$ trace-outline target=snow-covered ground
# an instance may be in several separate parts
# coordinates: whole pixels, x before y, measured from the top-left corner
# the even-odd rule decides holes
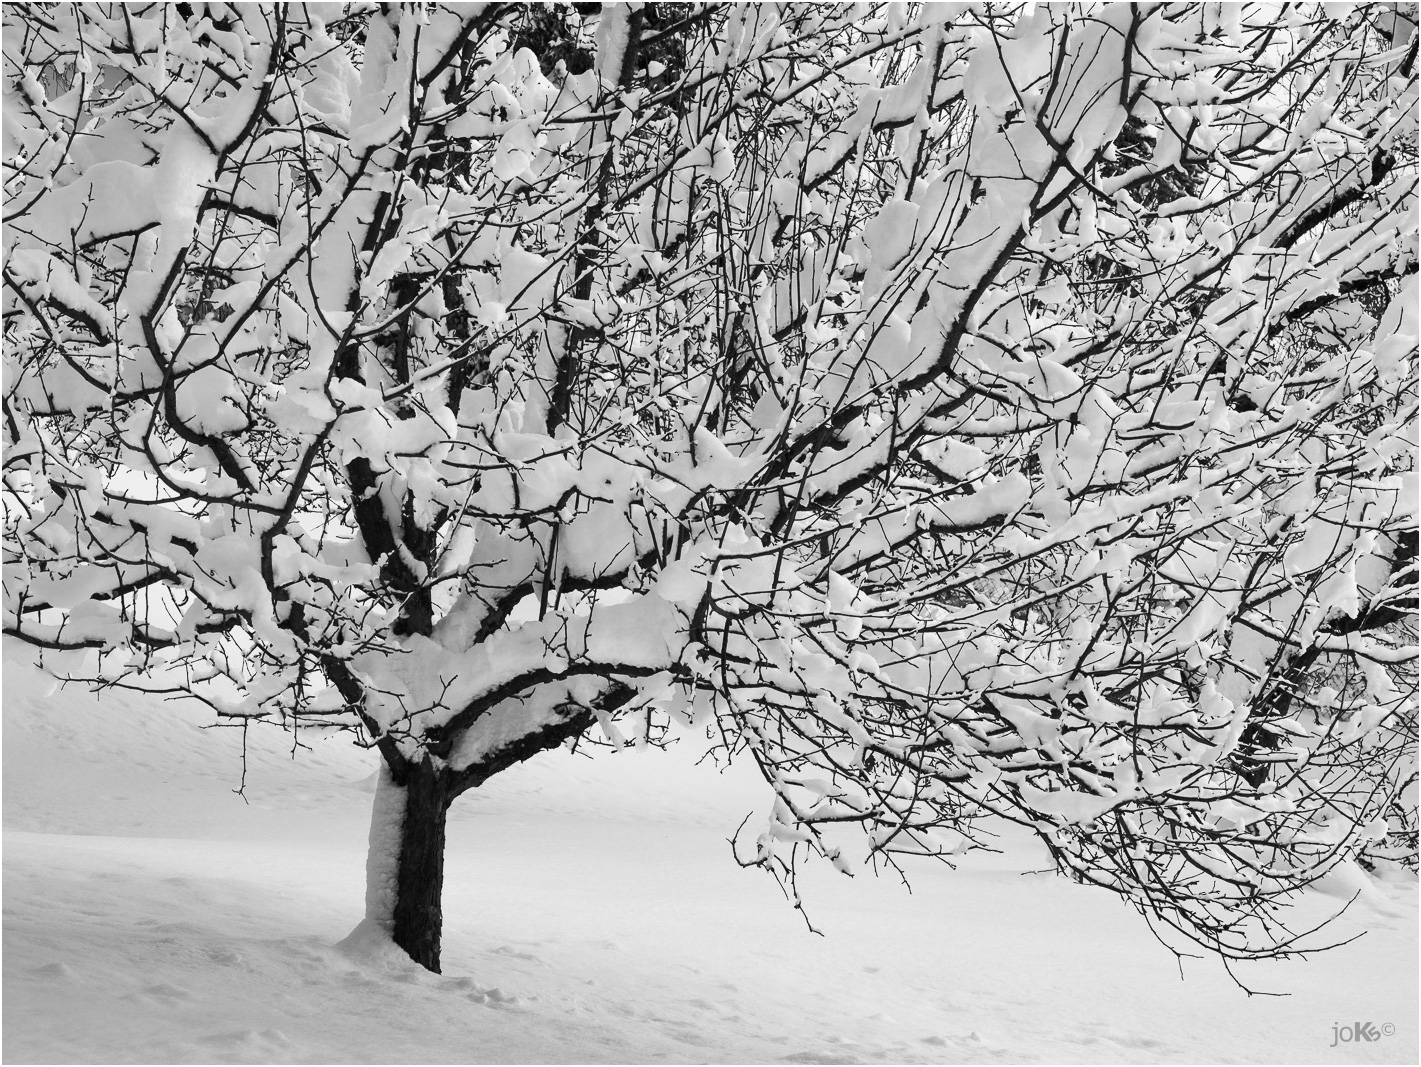
[[[241,731],[200,728],[202,714],[133,694],[48,690],[23,647],[6,644],[4,667],[4,1058],[6,1062],[778,1063],[1132,1062],[1417,1062],[1417,896],[1415,882],[1368,883],[1338,931],[1366,935],[1323,957],[1240,968],[1248,985],[1289,996],[1246,996],[1213,960],[1174,961],[1135,914],[1112,897],[1040,872],[1044,853],[1015,838],[1010,852],[916,871],[911,895],[895,882],[814,872],[803,885],[822,938],[812,935],[766,875],[734,865],[725,839],[763,798],[752,780],[693,764],[686,755],[623,751],[588,759],[559,752],[508,773],[456,803],[451,818],[443,976],[430,975],[398,957],[338,944],[362,916],[364,847],[375,763],[343,738],[315,741],[292,761],[287,737],[267,730],[248,736],[247,803],[231,791],[240,783]],[[1335,1026],[1375,1023],[1378,1040],[1340,1043]],[[1303,906],[1313,912],[1340,899],[1320,892]]]

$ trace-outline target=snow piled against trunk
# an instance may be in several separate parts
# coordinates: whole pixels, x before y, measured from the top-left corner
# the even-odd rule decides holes
[[[7,1062],[545,1063],[1416,1062],[1417,916],[1415,883],[1378,882],[1351,870],[1329,881],[1302,908],[1317,915],[1361,892],[1339,932],[1364,937],[1310,963],[1280,962],[1239,968],[1244,982],[1288,997],[1246,997],[1215,962],[1173,959],[1118,899],[1045,873],[1045,853],[1014,831],[1003,831],[1006,854],[914,869],[912,895],[893,882],[811,869],[803,887],[812,919],[828,936],[814,937],[764,874],[735,867],[725,840],[750,810],[766,811],[763,789],[744,773],[719,774],[688,752],[618,751],[590,759],[560,750],[518,767],[462,798],[451,808],[443,976],[422,971],[362,923],[365,861],[372,801],[398,798],[376,787],[374,758],[339,736],[307,738],[298,751],[277,731],[249,730],[244,801],[241,730],[204,730],[205,713],[151,697],[56,690],[28,666],[31,651],[6,643],[4,666],[4,1054]],[[1334,1026],[1377,1025],[1376,1041],[1336,1043]]]
[[[376,774],[377,781],[368,841],[368,852],[366,864],[366,913],[363,921],[388,935],[392,927],[397,894],[398,860],[403,821],[407,802],[407,791],[395,783],[387,766],[382,762]]]

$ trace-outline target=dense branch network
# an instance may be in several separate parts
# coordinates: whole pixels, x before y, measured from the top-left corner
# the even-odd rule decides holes
[[[776,796],[769,824],[745,855],[787,879],[811,852],[842,868],[962,851],[988,813],[1035,827],[1064,867],[1229,956],[1293,950],[1278,902],[1346,857],[1415,862],[1416,304],[1416,39],[1410,5],[875,5],[347,5],[98,5],[8,9],[5,18],[5,631],[45,647],[51,668],[112,683],[193,692],[225,717],[357,726],[400,781],[424,767],[450,797],[535,752],[594,732],[616,743],[657,742],[679,721],[757,763]]]

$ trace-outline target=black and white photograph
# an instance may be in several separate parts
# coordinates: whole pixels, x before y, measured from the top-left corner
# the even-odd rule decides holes
[[[1418,7],[1417,2],[138,3],[3,3],[3,147],[3,1062],[10,1064],[1416,1064],[1418,1052]]]

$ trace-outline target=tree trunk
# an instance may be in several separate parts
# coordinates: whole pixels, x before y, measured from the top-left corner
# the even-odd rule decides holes
[[[436,973],[440,972],[440,950],[442,926],[441,897],[442,893],[447,810],[452,799],[447,772],[439,769],[427,758],[410,766],[404,785],[405,801],[400,836],[391,932],[394,941],[422,966]]]
[[[505,744],[474,765],[456,773],[442,760],[427,754],[416,764],[397,758],[398,771],[382,761],[373,809],[367,865],[366,915],[357,931],[385,946],[390,939],[420,965],[438,974],[442,928],[442,891],[447,810],[452,801],[465,790],[479,786],[492,775],[581,734],[596,721],[596,712],[588,707],[569,705],[561,709],[565,716]],[[614,711],[626,704],[637,691],[620,681],[611,681],[594,703],[605,711]],[[447,754],[451,743],[442,739],[437,750]]]

